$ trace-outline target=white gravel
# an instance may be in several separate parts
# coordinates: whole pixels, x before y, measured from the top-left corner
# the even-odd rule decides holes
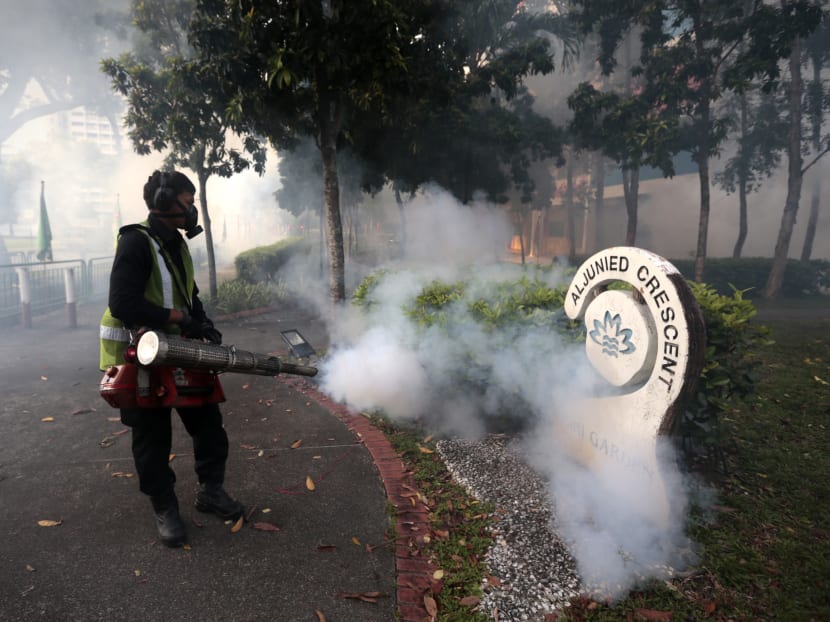
[[[480,609],[492,614],[497,611],[499,622],[544,622],[545,615],[566,607],[569,600],[579,594],[580,582],[573,559],[555,529],[555,521],[545,481],[523,461],[514,449],[515,442],[502,434],[478,440],[442,440],[437,443],[437,450],[457,482],[465,487],[472,496],[495,505],[494,542],[487,554],[488,571],[500,581],[498,586],[485,584]]]

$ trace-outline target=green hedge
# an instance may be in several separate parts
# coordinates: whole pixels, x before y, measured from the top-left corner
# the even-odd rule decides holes
[[[235,265],[238,279],[249,283],[276,282],[278,272],[295,256],[306,254],[311,250],[306,241],[300,238],[289,238],[272,245],[253,248],[236,256]]]
[[[567,286],[549,287],[544,269],[527,266],[523,276],[511,281],[492,283],[460,281],[450,283],[438,280],[427,283],[404,307],[403,311],[417,329],[439,328],[451,339],[462,330],[464,323],[474,322],[487,333],[495,351],[507,351],[523,332],[539,327],[549,328],[571,340],[585,340],[585,330],[582,323],[569,320],[562,309]],[[707,343],[704,366],[697,391],[676,431],[689,447],[709,447],[719,441],[719,418],[730,406],[730,401],[751,392],[755,384],[758,361],[753,354],[761,347],[768,344],[768,330],[750,320],[755,316],[755,307],[738,289],[724,296],[707,284],[690,283],[702,312],[707,328]],[[456,367],[461,372],[452,381],[474,393],[486,389],[492,370],[475,360],[475,352],[461,355]],[[368,312],[377,305],[375,289],[391,272],[377,272],[367,277],[356,292],[352,302]],[[522,427],[522,420],[504,411],[491,419],[498,424]],[[528,412],[520,396],[513,395],[506,407],[516,412]]]
[[[707,258],[704,264],[704,281],[722,295],[731,295],[733,289],[743,290],[747,298],[759,298],[764,289],[772,267],[772,258],[754,257],[756,258]],[[819,294],[830,287],[830,261],[822,260],[812,260],[807,262],[791,259],[787,262],[781,294],[789,299]],[[694,280],[694,259],[672,259],[671,262],[687,279]]]
[[[205,304],[212,315],[228,314],[260,308],[267,307],[283,296],[279,286],[275,284],[251,283],[238,279],[220,282],[217,289],[217,298]]]

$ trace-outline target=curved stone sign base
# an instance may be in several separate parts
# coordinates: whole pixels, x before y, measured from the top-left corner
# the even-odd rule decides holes
[[[567,291],[564,309],[569,318],[584,320],[587,334],[585,348],[588,362],[615,394],[608,396],[579,399],[555,432],[571,458],[593,470],[625,481],[649,503],[642,510],[644,517],[662,524],[669,519],[671,512],[658,456],[658,437],[669,432],[682,412],[683,404],[693,391],[703,365],[705,342],[705,326],[695,298],[684,278],[672,264],[656,254],[635,247],[613,247],[597,253],[580,265]],[[621,289],[608,289],[612,284],[627,284]]]

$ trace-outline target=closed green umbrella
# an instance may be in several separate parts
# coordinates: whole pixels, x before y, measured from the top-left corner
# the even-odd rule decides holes
[[[52,235],[45,200],[45,181],[41,181],[40,211],[37,234],[36,256],[38,260],[45,261],[52,261],[52,247],[51,249]]]

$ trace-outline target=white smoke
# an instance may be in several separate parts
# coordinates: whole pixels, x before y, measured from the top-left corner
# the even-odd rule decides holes
[[[691,548],[682,531],[687,503],[684,484],[665,449],[663,474],[673,511],[669,525],[643,520],[641,510],[657,503],[652,489],[644,486],[636,469],[588,469],[572,461],[552,430],[573,414],[571,405],[600,390],[598,377],[588,364],[582,345],[565,342],[545,318],[538,327],[507,335],[503,330],[489,332],[471,317],[466,306],[498,282],[517,280],[525,271],[515,264],[496,262],[492,249],[506,248],[512,230],[503,212],[480,205],[474,208],[459,205],[447,195],[434,188],[409,207],[407,260],[389,270],[370,294],[371,306],[358,312],[351,307],[336,318],[331,328],[333,348],[321,365],[321,385],[324,392],[358,410],[380,410],[395,420],[418,420],[434,430],[474,439],[497,425],[492,418],[508,415],[513,422],[521,421],[526,431],[526,458],[549,482],[559,531],[569,542],[588,591],[601,591],[606,598],[618,597],[643,578],[666,575],[668,565],[678,566],[677,551]],[[436,278],[450,284],[460,278],[466,284],[464,297],[441,310],[454,316],[450,333],[443,326],[416,329],[403,307]],[[549,286],[563,284],[565,276],[561,271],[545,271]],[[485,377],[474,376],[485,369]]]

